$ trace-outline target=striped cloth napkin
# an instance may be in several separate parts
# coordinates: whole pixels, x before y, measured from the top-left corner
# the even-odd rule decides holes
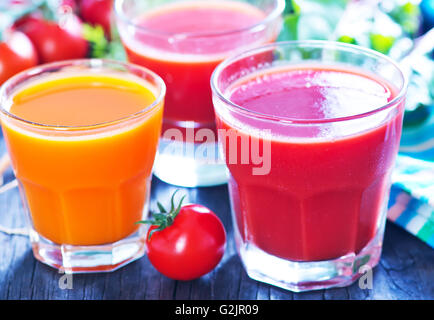
[[[430,116],[425,120],[422,125],[403,129],[400,148],[395,169],[392,175],[392,186],[389,203],[388,219],[396,223],[434,248],[434,111],[432,107]]]

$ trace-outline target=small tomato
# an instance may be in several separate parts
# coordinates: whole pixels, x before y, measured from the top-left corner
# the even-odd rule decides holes
[[[0,85],[10,77],[19,72],[36,65],[38,60],[36,51],[28,37],[21,32],[10,30],[5,32],[3,41],[0,42]]]
[[[216,214],[209,209],[199,204],[190,204],[182,206],[183,197],[176,208],[172,196],[172,206],[168,213],[160,203],[159,206],[161,213],[153,213],[153,220],[140,221],[146,223],[152,224],[148,231],[147,242],[147,254],[151,263],[159,272],[168,277],[177,280],[191,280],[202,276],[208,273],[215,268],[223,256],[226,244],[226,233],[223,224]]]

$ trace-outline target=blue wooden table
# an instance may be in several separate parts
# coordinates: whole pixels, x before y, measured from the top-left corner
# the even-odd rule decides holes
[[[140,259],[112,273],[88,274],[72,275],[72,289],[62,289],[58,284],[64,274],[35,260],[27,237],[19,235],[8,235],[0,232],[0,299],[268,299],[434,299],[434,250],[420,240],[390,222],[387,223],[382,258],[379,265],[373,270],[373,289],[360,289],[357,282],[346,288],[339,288],[301,293],[293,293],[249,279],[242,267],[236,252],[232,236],[232,226],[230,216],[227,187],[224,185],[216,187],[189,189],[182,189],[187,195],[187,201],[206,205],[220,216],[229,235],[228,246],[222,261],[213,272],[197,280],[185,282],[174,281],[163,276],[154,269],[146,257]],[[23,226],[23,213],[18,191],[15,189],[0,195],[0,223],[13,227]],[[151,199],[151,208],[156,210],[156,199],[167,202],[175,188],[154,178]],[[12,172],[7,172],[6,181],[13,179]]]

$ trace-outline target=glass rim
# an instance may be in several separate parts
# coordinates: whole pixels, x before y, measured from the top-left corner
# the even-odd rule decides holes
[[[103,126],[109,126],[121,123],[137,117],[153,109],[163,101],[166,91],[166,85],[159,75],[147,68],[131,63],[107,59],[98,59],[78,59],[59,61],[51,63],[42,64],[25,70],[16,74],[7,80],[0,88],[0,112],[7,116],[25,124],[39,127],[45,129],[64,131],[71,130],[90,130],[99,128]],[[96,69],[105,67],[109,70],[111,69],[115,71],[114,65],[124,67],[128,70],[133,68],[142,72],[151,77],[158,85],[159,92],[154,101],[148,105],[136,112],[122,117],[118,119],[101,122],[89,125],[56,125],[46,124],[28,120],[18,116],[5,109],[3,103],[12,98],[5,92],[10,89],[29,79],[42,74],[48,70],[59,68],[84,66],[90,69]]]
[[[399,104],[404,97],[408,86],[408,79],[400,67],[399,64],[389,57],[381,53],[374,50],[356,45],[344,43],[336,41],[322,40],[293,40],[289,41],[284,41],[276,42],[251,49],[248,50],[226,59],[219,64],[214,70],[211,77],[211,88],[213,93],[231,109],[242,113],[251,117],[284,123],[306,125],[331,123],[364,118],[393,107]],[[395,68],[401,76],[402,80],[402,84],[401,88],[397,88],[398,92],[394,98],[381,106],[370,111],[348,116],[322,119],[303,119],[272,115],[250,110],[235,103],[225,96],[219,87],[217,81],[220,75],[225,68],[240,60],[266,51],[277,47],[304,47],[330,49],[340,49],[356,53],[360,53],[373,58],[384,60]]]
[[[263,19],[261,21],[249,26],[232,30],[227,31],[215,32],[186,32],[182,33],[172,32],[166,32],[154,29],[144,27],[137,24],[130,19],[126,15],[122,9],[122,5],[124,4],[126,0],[114,0],[114,11],[116,18],[118,18],[128,25],[151,34],[155,34],[160,36],[171,37],[176,37],[184,39],[214,37],[225,36],[233,34],[240,33],[248,31],[253,30],[269,23],[280,16],[283,12],[285,8],[286,4],[285,0],[273,0],[276,4],[272,11]]]

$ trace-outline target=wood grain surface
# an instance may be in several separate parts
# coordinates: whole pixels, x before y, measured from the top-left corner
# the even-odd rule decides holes
[[[294,293],[249,279],[242,267],[234,246],[227,188],[224,184],[218,187],[183,189],[187,195],[187,201],[206,205],[220,216],[228,233],[228,246],[222,261],[214,271],[197,280],[185,282],[171,280],[158,273],[151,265],[146,256],[112,273],[89,274],[72,275],[72,289],[60,289],[59,281],[63,274],[35,260],[26,236],[0,233],[0,299],[170,299],[227,299],[231,300],[248,299],[268,300],[329,299],[434,299],[434,250],[418,239],[390,222],[387,223],[381,262],[373,271],[373,289],[360,289],[357,282],[347,288],[339,288],[302,293]],[[24,225],[22,208],[17,188],[0,195],[0,223],[13,227],[20,227]],[[168,185],[154,177],[151,200],[151,209],[156,209],[156,200],[167,201],[176,187]],[[6,182],[14,178],[10,170],[5,177]]]

